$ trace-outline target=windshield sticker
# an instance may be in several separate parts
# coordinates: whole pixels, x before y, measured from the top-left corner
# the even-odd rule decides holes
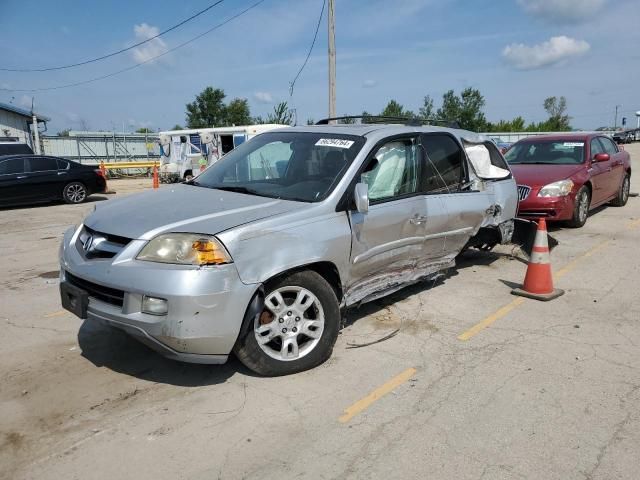
[[[565,147],[584,147],[584,142],[564,142],[563,145]]]
[[[350,140],[336,139],[327,138],[323,138],[318,140],[315,145],[318,146],[334,147],[346,149],[350,148],[355,142]]]

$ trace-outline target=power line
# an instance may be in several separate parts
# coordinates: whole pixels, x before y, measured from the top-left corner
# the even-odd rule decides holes
[[[27,92],[35,92],[56,90],[78,86],[87,84],[115,76],[128,71],[132,70],[170,53],[191,43],[227,24],[258,6],[267,0],[259,0],[242,11],[193,38],[174,47],[156,56],[152,57],[145,61],[138,63],[126,68],[98,77],[74,83],[45,88],[29,89],[22,89],[0,88],[0,91]]]
[[[204,9],[198,12],[177,24],[174,25],[166,29],[154,36],[130,46],[108,54],[77,63],[52,67],[26,68],[18,68],[14,69],[8,68],[0,68],[0,71],[15,72],[43,72],[59,70],[72,68],[92,63],[118,55],[147,43],[159,37],[180,27],[190,21],[203,14],[223,2],[225,0],[218,0]]]
[[[292,96],[294,87],[297,80],[300,75],[305,67],[309,59],[317,39],[318,34],[320,25],[322,20],[325,7],[326,3],[326,0],[323,0],[323,2],[320,14],[316,28],[313,40],[306,57],[301,67],[292,82],[290,82],[290,86],[289,90],[290,92],[290,96]]]

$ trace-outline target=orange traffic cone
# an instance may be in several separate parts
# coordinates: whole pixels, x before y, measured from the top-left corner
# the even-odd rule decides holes
[[[158,189],[159,188],[159,184],[158,171],[157,164],[154,163],[153,170],[153,187],[154,189]]]
[[[544,219],[540,219],[538,225],[531,256],[522,288],[517,288],[511,291],[512,294],[544,301],[548,301],[556,298],[564,294],[564,291],[560,289],[554,289],[550,262],[546,223]]]

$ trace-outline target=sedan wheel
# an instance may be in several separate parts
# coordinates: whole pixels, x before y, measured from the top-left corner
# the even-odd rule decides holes
[[[620,207],[625,206],[627,202],[629,197],[630,187],[630,175],[626,174],[623,180],[619,190],[618,194],[614,200],[612,201],[612,205]]]
[[[338,301],[333,288],[324,278],[314,271],[302,271],[283,276],[267,285],[263,309],[256,316],[245,320],[249,325],[244,325],[234,348],[235,355],[249,368],[260,375],[273,376],[284,375],[299,372],[315,367],[329,358],[338,335],[340,324],[340,311]]]
[[[578,228],[582,227],[586,223],[589,211],[590,201],[590,195],[589,191],[587,187],[582,186],[576,195],[575,199],[574,210],[573,216],[568,225],[574,228]]]
[[[63,199],[66,203],[71,204],[77,204],[81,203],[86,200],[88,194],[85,185],[79,182],[73,182],[68,184],[64,187],[63,194]]]

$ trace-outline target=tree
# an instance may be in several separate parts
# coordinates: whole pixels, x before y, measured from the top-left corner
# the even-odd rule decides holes
[[[144,134],[153,133],[153,130],[152,130],[148,128],[144,127],[136,130],[135,133]]]
[[[340,123],[345,124],[354,124],[356,123],[356,119],[354,118],[345,118],[341,120],[340,119]],[[345,116],[349,116],[346,114],[342,115]]]
[[[423,102],[423,106],[419,110],[419,116],[423,119],[430,119],[434,118],[434,101],[430,95],[425,95]]]
[[[413,112],[407,110],[405,111],[403,106],[396,101],[392,99],[388,103],[385,107],[380,114],[380,116],[397,117],[406,118],[410,118],[414,116]]]
[[[180,125],[179,124],[175,124],[172,129],[173,130],[183,130],[184,128]]]
[[[225,121],[227,126],[236,125],[236,126],[243,125],[247,125],[251,124],[251,117],[247,99],[235,98],[225,107]]]
[[[293,111],[288,107],[288,103],[284,101],[274,106],[272,113],[269,113],[266,119],[260,116],[254,118],[254,123],[259,124],[274,124],[291,125],[293,120]]]
[[[58,136],[61,137],[69,137],[69,135],[70,129],[68,128],[57,133]]]
[[[553,96],[545,99],[543,104],[545,109],[549,116],[549,118],[546,122],[546,130],[551,131],[566,131],[571,130],[570,121],[570,117],[566,115],[567,103],[565,96],[558,97]]]
[[[487,128],[487,121],[482,109],[485,105],[485,101],[479,90],[469,87],[462,91],[459,98],[452,89],[443,95],[443,100],[442,107],[438,110],[437,117],[443,120],[458,121],[460,127],[466,129],[474,131],[481,131]]]
[[[206,87],[196,98],[194,101],[186,105],[186,120],[188,128],[198,128],[218,126],[226,126],[226,108],[224,102],[225,94],[222,89],[210,87]]]
[[[306,122],[307,125],[314,125],[316,123],[314,119],[312,118],[308,118]]]

